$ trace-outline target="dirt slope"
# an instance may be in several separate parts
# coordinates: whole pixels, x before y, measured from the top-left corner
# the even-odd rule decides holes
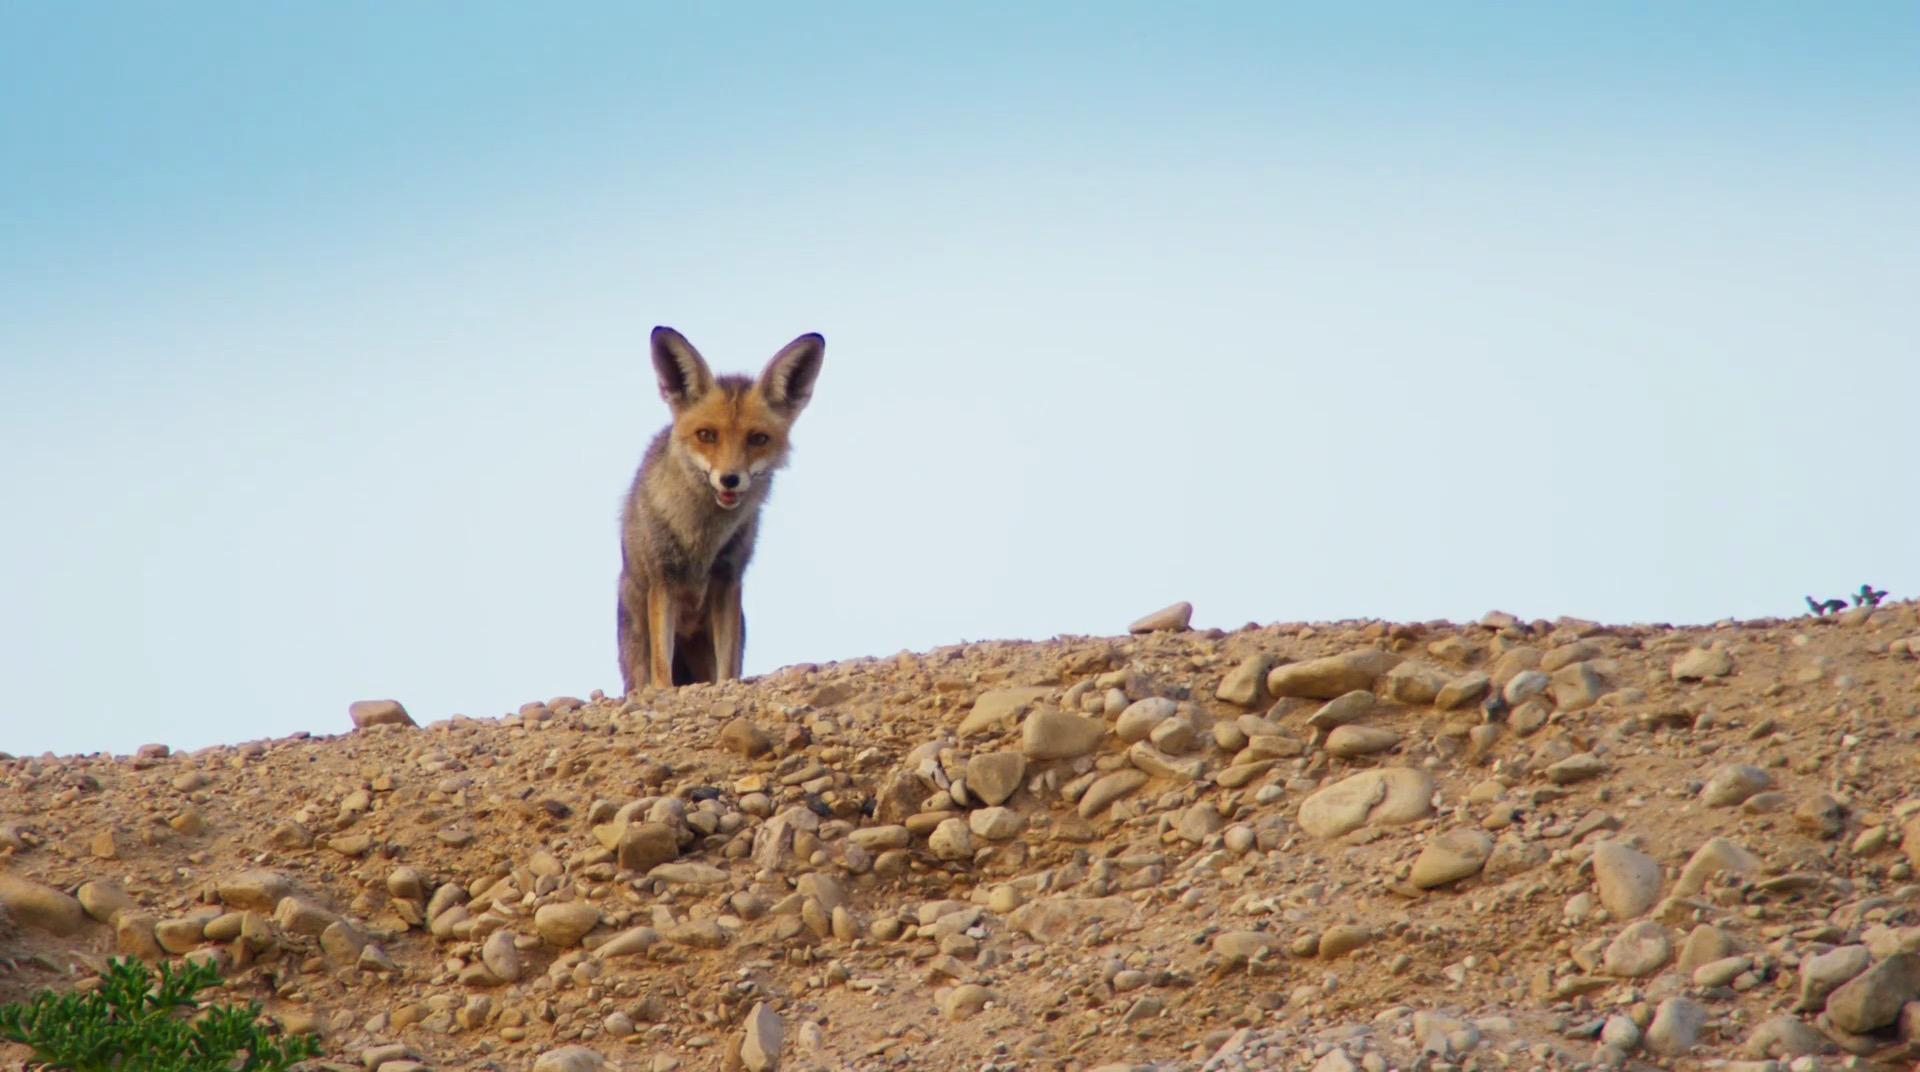
[[[217,958],[233,995],[259,999],[288,1031],[319,1031],[339,1068],[566,1069],[1508,1069],[1778,1061],[1781,1068],[1910,1067],[1920,1053],[1920,612],[1908,602],[1839,615],[1685,628],[1552,622],[1298,624],[955,647],[615,700],[557,698],[500,718],[385,725],[180,754],[5,759],[0,776],[0,1001],[87,981],[114,952]],[[362,720],[404,718],[372,704]]]

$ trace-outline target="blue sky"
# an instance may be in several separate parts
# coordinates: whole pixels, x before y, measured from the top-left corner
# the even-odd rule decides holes
[[[975,639],[1115,632],[1140,612],[1186,597],[1201,624],[1358,617],[1470,619],[1495,606],[1528,616],[1683,622],[1784,613],[1870,580],[1905,597],[1920,589],[1912,409],[1920,328],[1920,9],[1908,4],[833,5],[23,4],[0,5],[0,551],[0,751],[127,751],[150,739],[185,747],[344,726],[349,700],[393,695],[421,718],[498,715],[527,700],[617,686],[612,629],[618,503],[643,445],[665,419],[645,358],[648,328],[677,325],[722,369],[752,369],[803,330],[827,335],[827,364],[768,513],[747,590],[750,672]]]

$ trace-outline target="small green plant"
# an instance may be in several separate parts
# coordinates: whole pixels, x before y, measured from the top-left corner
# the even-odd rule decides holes
[[[259,1004],[212,1006],[195,1015],[198,992],[219,982],[218,969],[207,963],[189,963],[178,970],[164,963],[156,976],[144,963],[131,958],[112,961],[100,986],[87,993],[43,991],[27,1003],[0,1006],[0,1037],[32,1048],[35,1067],[68,1072],[281,1072],[293,1063],[317,1055],[318,1043],[310,1037],[272,1038],[258,1022]]]

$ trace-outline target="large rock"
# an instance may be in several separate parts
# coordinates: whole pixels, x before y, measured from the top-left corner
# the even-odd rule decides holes
[[[968,761],[965,772],[965,781],[968,791],[989,805],[1001,805],[1020,788],[1026,769],[1026,759],[1020,752],[1004,751],[973,755]]]
[[[16,874],[0,872],[0,902],[21,924],[60,936],[70,935],[80,930],[87,921],[87,914],[79,900],[59,890]]]
[[[579,945],[582,940],[601,920],[600,911],[594,906],[580,902],[563,902],[541,906],[535,913],[534,922],[536,931],[542,940],[553,946],[564,948]]]
[[[1434,706],[1442,710],[1453,710],[1479,703],[1491,690],[1492,684],[1489,675],[1480,671],[1473,671],[1448,682],[1434,698]]]
[[[671,826],[661,822],[629,823],[618,839],[616,851],[618,864],[623,869],[645,872],[658,865],[676,859],[679,854],[678,838]]]
[[[1092,898],[1053,896],[1025,904],[1013,910],[1006,920],[1010,928],[1044,944],[1075,939],[1094,923],[1103,923],[1113,926],[1127,922],[1136,907],[1131,900],[1123,896]]]
[[[1268,699],[1266,677],[1274,661],[1273,656],[1263,653],[1250,656],[1244,660],[1222,680],[1216,691],[1216,699],[1245,708],[1254,708],[1264,706]]]
[[[1276,667],[1268,674],[1267,687],[1272,696],[1332,699],[1354,690],[1371,690],[1376,680],[1394,668],[1401,661],[1399,656],[1377,649],[1367,648],[1345,653]]]
[[[1842,985],[1863,973],[1871,964],[1871,956],[1867,946],[1860,944],[1849,944],[1807,957],[1801,963],[1799,991],[1796,1011],[1818,1011],[1824,1008],[1828,997]]]
[[[1642,915],[1657,903],[1661,884],[1661,869],[1657,860],[1618,841],[1606,840],[1595,847],[1592,862],[1598,892],[1602,903],[1615,919],[1626,921]]]
[[[1124,742],[1129,744],[1148,739],[1155,728],[1175,716],[1179,706],[1173,701],[1163,697],[1148,697],[1134,702],[1123,709],[1113,725],[1114,733]]]
[[[1432,812],[1433,780],[1427,772],[1412,768],[1389,767],[1360,772],[1311,794],[1300,806],[1296,820],[1304,831],[1317,838],[1339,837],[1365,825],[1388,826],[1405,824],[1427,816]]]
[[[286,876],[276,871],[255,869],[234,875],[217,883],[216,889],[221,901],[233,908],[271,913],[293,889],[292,881]]]
[[[1415,706],[1432,705],[1449,683],[1449,677],[1444,671],[1426,664],[1407,662],[1394,667],[1380,682],[1384,695],[1395,702]]]
[[[416,726],[415,722],[398,701],[389,699],[355,701],[349,705],[349,716],[356,729],[385,725]]]
[[[1762,863],[1755,855],[1739,845],[1724,837],[1714,837],[1703,843],[1683,868],[1675,884],[1674,895],[1681,897],[1692,897],[1702,892],[1709,881],[1722,872],[1741,874],[1758,871]]]
[[[111,925],[119,914],[134,907],[133,900],[118,883],[108,880],[93,880],[82,884],[77,891],[77,899],[87,914],[97,921]]]
[[[1328,730],[1358,722],[1367,717],[1376,706],[1376,697],[1369,691],[1362,689],[1344,693],[1326,703],[1309,716],[1306,723],[1309,727],[1318,730]]]
[[[1645,1034],[1645,1046],[1651,1053],[1661,1056],[1683,1056],[1692,1050],[1707,1019],[1707,1010],[1695,1002],[1683,997],[1672,997],[1661,1002]]]
[[[1840,986],[1827,998],[1826,1011],[1832,1023],[1841,1030],[1855,1034],[1865,1034],[1893,1024],[1906,1003],[1920,998],[1920,954],[1900,953],[1889,957]]]

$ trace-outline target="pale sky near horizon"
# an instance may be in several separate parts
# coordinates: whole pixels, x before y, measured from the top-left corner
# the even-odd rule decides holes
[[[129,751],[150,740],[182,748],[346,727],[350,700],[394,696],[423,721],[618,685],[613,636],[617,507],[645,442],[666,420],[645,355],[653,324],[678,326],[720,370],[754,370],[797,333],[824,332],[827,358],[747,581],[748,673],[970,640],[1120,632],[1137,614],[1189,598],[1199,625],[1368,617],[1471,619],[1494,607],[1526,616],[1681,622],[1788,614],[1871,581],[1903,598],[1920,591],[1920,456],[1909,417],[1920,394],[1920,6],[1905,4],[541,5],[369,3],[0,5],[0,628],[0,752]]]

